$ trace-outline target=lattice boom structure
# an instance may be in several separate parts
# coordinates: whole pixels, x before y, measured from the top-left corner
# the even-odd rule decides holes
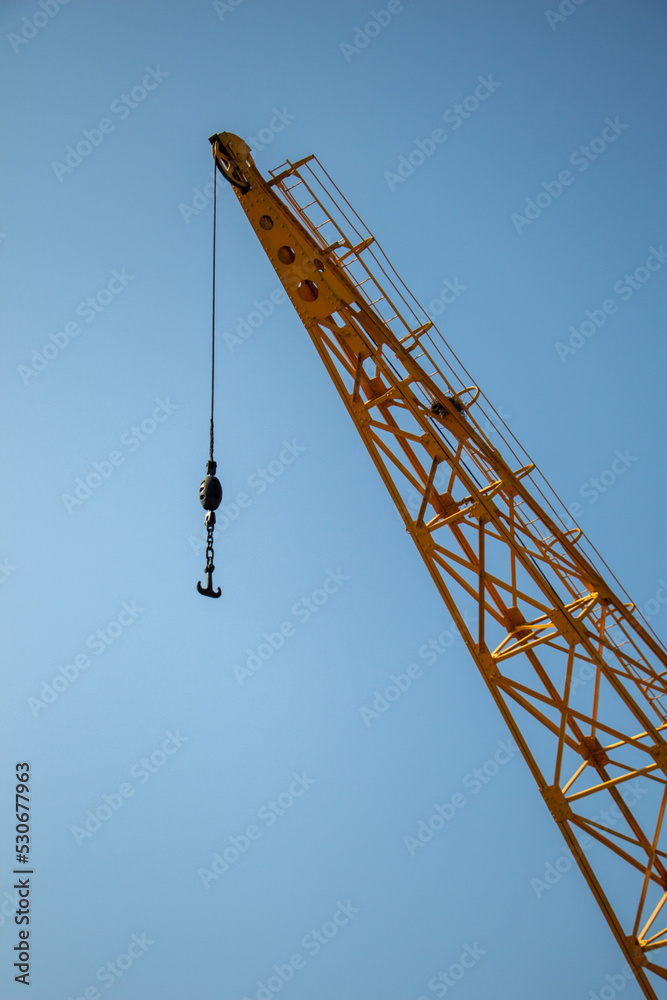
[[[646,997],[657,1000],[648,972],[667,980],[667,858],[660,841],[667,795],[667,653],[609,572],[614,590],[596,567],[601,561],[551,489],[399,278],[371,235],[314,157],[281,166],[267,182],[257,171],[246,143],[228,132],[211,137],[216,164],[229,181],[312,340],[443,599],[525,759],[543,797],[596,898]],[[477,623],[470,628],[459,609],[473,601]],[[641,780],[642,798],[628,793],[629,783]],[[604,848],[588,855],[594,842]]]

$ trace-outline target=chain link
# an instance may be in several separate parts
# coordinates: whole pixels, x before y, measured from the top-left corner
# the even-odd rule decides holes
[[[205,572],[212,572],[214,568],[213,561],[214,556],[213,543],[214,525],[209,525],[207,529],[206,560]]]

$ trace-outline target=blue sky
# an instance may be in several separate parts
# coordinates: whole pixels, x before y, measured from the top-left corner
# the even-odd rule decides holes
[[[183,998],[237,1000],[435,997],[453,967],[457,998],[641,996],[623,972],[623,960],[487,693],[304,331],[231,191],[221,181],[218,206],[218,331],[232,335],[257,309],[270,313],[241,344],[219,342],[216,405],[216,455],[227,504],[245,492],[249,505],[219,520],[215,546],[219,602],[201,599],[203,517],[197,494],[208,451],[211,214],[209,134],[226,130],[248,138],[261,171],[314,152],[383,246],[397,269],[567,505],[577,503],[582,527],[664,639],[667,613],[657,596],[667,575],[663,521],[665,384],[664,46],[667,12],[657,0],[548,4],[405,0],[401,3],[276,4],[268,0],[68,3],[6,0],[0,11],[4,105],[2,120],[3,394],[7,410],[1,594],[5,630],[0,908],[0,952],[5,996],[23,995],[12,976],[13,763],[32,763],[33,857],[33,1000]],[[364,713],[395,676],[411,680],[400,698],[375,719]],[[449,817],[423,848],[411,852],[408,839],[434,815]],[[447,135],[411,173],[402,165],[439,128]],[[628,461],[609,487],[595,485],[621,452]],[[262,645],[265,660],[250,678],[242,669]],[[531,882],[554,870],[553,885],[539,893]],[[80,832],[100,809],[99,828]]]

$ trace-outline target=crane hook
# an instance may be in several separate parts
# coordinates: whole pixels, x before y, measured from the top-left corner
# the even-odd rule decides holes
[[[214,568],[213,536],[216,517],[214,512],[220,504],[222,497],[222,487],[220,481],[214,474],[216,470],[216,463],[210,458],[207,463],[207,475],[200,485],[199,494],[201,504],[207,512],[205,518],[205,525],[207,533],[205,577],[205,587],[199,581],[196,588],[201,595],[219,599],[221,595],[221,588],[213,589],[212,578]]]
[[[214,598],[219,598],[221,595],[221,590],[219,586],[216,590],[213,590],[212,581],[212,572],[214,568],[214,564],[211,564],[206,566],[205,574],[206,584],[203,588],[200,581],[197,584],[197,589],[200,594]]]

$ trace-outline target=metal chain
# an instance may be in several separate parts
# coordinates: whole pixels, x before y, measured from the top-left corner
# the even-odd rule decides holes
[[[206,556],[206,561],[205,572],[213,572],[214,568],[213,560],[214,556],[213,541],[214,527],[211,523],[207,527],[207,540],[205,556]]]

